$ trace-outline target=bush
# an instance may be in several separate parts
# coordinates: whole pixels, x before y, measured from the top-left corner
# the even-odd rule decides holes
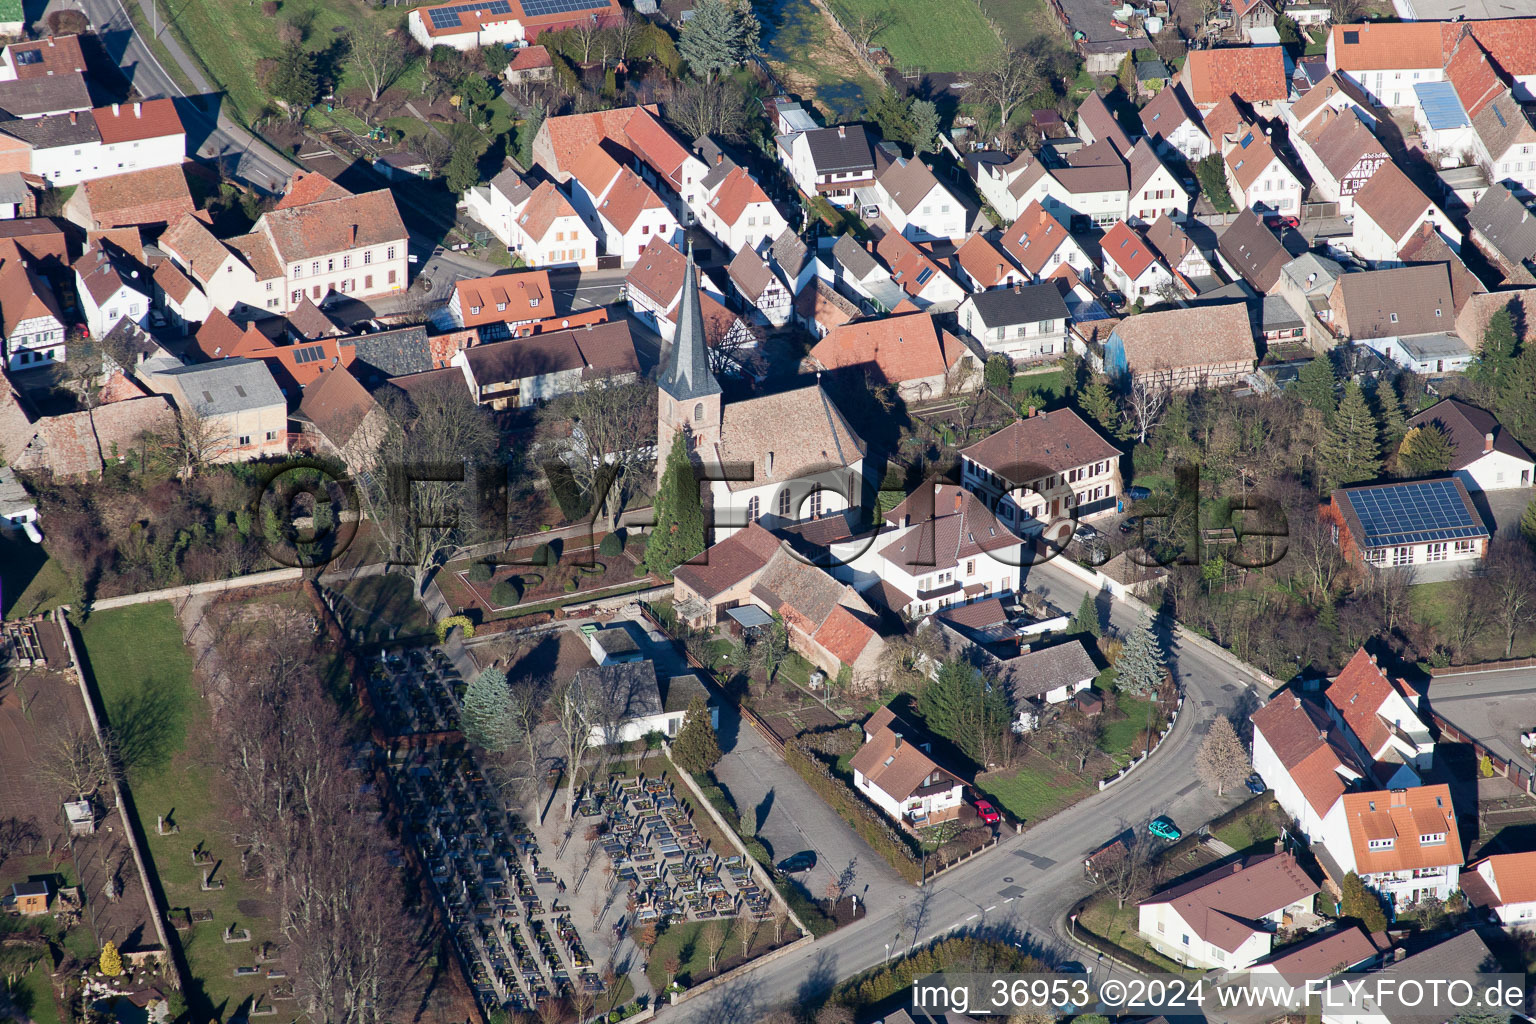
[[[579,587],[578,581],[574,576],[566,581],[564,587],[565,593],[573,593],[577,591]]]
[[[611,558],[622,554],[624,547],[624,537],[621,532],[615,531],[605,536],[599,544],[599,554]]]
[[[491,601],[494,606],[501,607],[507,607],[517,604],[522,598],[522,588],[521,581],[515,577],[498,583],[491,589]]]
[[[436,634],[439,645],[445,642],[448,632],[455,627],[461,628],[465,640],[472,639],[474,635],[474,627],[472,622],[466,615],[455,615],[444,618],[436,623]]]
[[[533,554],[531,560],[532,564],[540,566],[552,567],[558,564],[560,557],[552,545],[546,543],[538,545]]]
[[[637,579],[643,578],[650,574],[646,566],[642,563],[635,566],[631,574]]]
[[[1007,390],[1011,375],[1011,367],[1007,357],[1000,355],[993,355],[987,359],[984,372],[984,381],[987,387],[997,390]]]
[[[471,565],[467,574],[470,581],[480,583],[489,582],[493,575],[493,568],[490,564],[482,562],[476,562]]]

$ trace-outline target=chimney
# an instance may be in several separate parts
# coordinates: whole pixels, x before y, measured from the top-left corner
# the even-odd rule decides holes
[[[1284,842],[1282,838],[1277,837],[1274,842],[1274,853],[1278,855],[1284,852]]]
[[[1327,734],[1325,729],[1320,728],[1317,734],[1319,742],[1326,742],[1327,738]]]
[[[958,512],[961,510],[963,498],[963,491],[958,489],[957,490],[954,499],[954,511]]]
[[[846,131],[845,126],[839,125],[837,130],[840,139],[846,137]]]
[[[1302,698],[1298,695],[1293,695],[1294,707],[1296,709],[1300,709],[1302,705]]]
[[[1028,418],[1032,418],[1036,415],[1037,411],[1036,407],[1030,406],[1028,409]]]
[[[893,750],[900,750],[903,744],[903,736],[899,733],[893,733],[894,740],[893,745]]]
[[[55,39],[51,34],[47,40],[49,48],[54,48],[56,44],[55,43]]]
[[[1242,863],[1239,861],[1231,864],[1231,873],[1235,875],[1241,872],[1242,868]]]
[[[135,101],[134,106],[134,114],[136,118],[141,118],[142,114],[142,102]]]
[[[1377,657],[1373,654],[1368,654],[1369,661],[1373,666],[1377,666]]]
[[[1493,451],[1494,439],[1494,435],[1491,431],[1484,434],[1484,453]]]
[[[1396,789],[1391,791],[1391,807],[1406,807],[1407,803],[1406,796],[1406,789]]]
[[[78,115],[76,111],[71,111],[69,115],[71,125],[78,124]]]
[[[118,115],[120,111],[120,104],[116,103],[112,103],[112,110],[114,117]]]
[[[716,165],[723,163],[724,156],[723,152],[718,152],[716,158]]]

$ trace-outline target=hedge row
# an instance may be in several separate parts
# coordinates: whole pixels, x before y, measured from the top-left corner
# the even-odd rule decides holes
[[[915,981],[933,973],[948,971],[993,974],[1026,974],[1046,971],[1049,967],[1006,942],[968,937],[957,937],[942,940],[845,982],[834,991],[832,1001],[851,1008],[857,1013],[911,987]]]
[[[850,826],[906,880],[915,884],[921,880],[922,866],[908,839],[877,809],[865,800],[850,786],[837,777],[803,740],[794,739],[785,746],[785,760]]]

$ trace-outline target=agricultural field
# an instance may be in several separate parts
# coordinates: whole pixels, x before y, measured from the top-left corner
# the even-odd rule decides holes
[[[1026,47],[1043,37],[1060,45],[1065,45],[1065,38],[1044,0],[977,0],[982,10],[1001,30],[1007,43],[1015,47]]]
[[[902,68],[916,66],[930,72],[964,71],[977,69],[1003,45],[972,0],[903,0],[898,5],[885,0],[829,0],[833,12],[851,29],[861,16],[882,18],[887,25],[873,37],[873,45],[885,48],[895,66]]]

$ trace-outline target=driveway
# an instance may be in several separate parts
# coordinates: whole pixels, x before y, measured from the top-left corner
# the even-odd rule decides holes
[[[901,894],[911,888],[815,793],[753,726],[741,720],[733,706],[721,707],[719,738],[724,756],[713,771],[738,808],[756,808],[758,835],[776,862],[803,850],[815,851],[818,860],[815,867],[794,877],[816,899],[821,899],[826,888],[852,863],[857,881],[849,892],[868,902],[871,913],[895,907]]]
[[[1517,532],[1520,520],[1526,507],[1536,496],[1536,488],[1527,487],[1490,491],[1474,491],[1469,494],[1495,536]]]

